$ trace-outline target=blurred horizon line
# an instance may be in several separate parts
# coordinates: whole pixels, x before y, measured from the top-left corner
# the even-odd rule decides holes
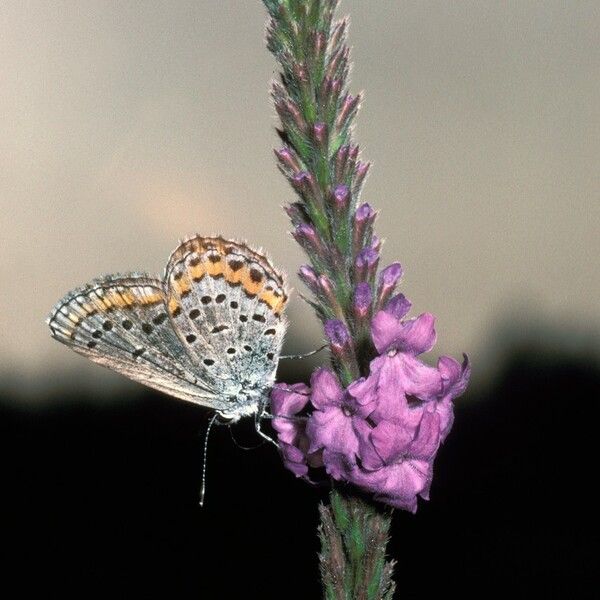
[[[526,355],[531,362],[538,360],[547,363],[557,361],[585,362],[593,368],[600,368],[600,329],[591,329],[579,323],[550,323],[545,319],[535,318],[532,313],[519,314],[516,319],[507,313],[492,325],[488,335],[482,337],[477,349],[466,352],[473,367],[471,390],[478,394],[496,382],[513,357]],[[23,402],[33,407],[50,402],[56,405],[55,396],[68,390],[70,394],[78,387],[82,394],[90,394],[91,398],[104,400],[125,393],[135,396],[144,393],[145,387],[81,357],[82,370],[73,364],[62,369],[34,374],[16,369],[4,369],[0,365],[0,393],[13,396],[8,401],[0,395],[0,404],[8,405]],[[279,368],[278,376],[296,380],[307,379],[312,371],[326,362],[323,354]],[[297,344],[297,338],[294,343],[286,343],[286,351],[293,353],[308,350],[303,343]],[[427,362],[433,363],[441,353],[435,349],[423,356]]]

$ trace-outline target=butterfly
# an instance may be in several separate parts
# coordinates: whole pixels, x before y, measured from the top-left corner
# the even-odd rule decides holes
[[[91,360],[161,392],[213,409],[223,419],[234,422],[245,416],[255,416],[259,433],[258,419],[264,413],[274,381],[287,323],[283,313],[288,299],[283,275],[276,270],[265,256],[243,243],[218,237],[204,237],[197,235],[182,242],[170,256],[162,281],[140,273],[106,276],[72,291],[56,304],[47,320],[53,337]]]

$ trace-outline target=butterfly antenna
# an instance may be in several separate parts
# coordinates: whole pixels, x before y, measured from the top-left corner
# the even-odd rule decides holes
[[[291,360],[302,359],[307,358],[316,354],[328,347],[328,345],[326,344],[313,351],[306,353],[302,354],[290,355],[283,355],[279,357],[279,360]]]
[[[208,443],[210,431],[218,415],[215,413],[210,420],[208,425],[204,442],[203,457],[202,480],[199,506],[203,507],[204,503],[206,488],[206,481],[207,459],[207,455]]]

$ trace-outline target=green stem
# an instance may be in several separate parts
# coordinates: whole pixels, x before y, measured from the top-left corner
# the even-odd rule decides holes
[[[396,586],[391,579],[395,561],[386,561],[386,548],[391,520],[391,512],[382,510],[360,498],[334,489],[330,495],[330,505],[320,505],[321,524],[319,528],[319,535],[322,547],[319,557],[325,600],[391,600]]]
[[[373,351],[367,323],[354,324],[353,293],[357,283],[354,264],[357,252],[370,242],[365,234],[356,232],[354,217],[360,195],[360,185],[355,183],[364,179],[367,171],[358,172],[358,147],[352,143],[352,125],[360,99],[349,95],[347,88],[349,51],[346,42],[346,21],[333,22],[338,0],[263,0],[271,18],[267,28],[267,45],[281,65],[281,83],[273,83],[273,97],[281,122],[281,133],[286,146],[287,158],[281,159],[280,167],[298,194],[305,215],[295,218],[313,227],[320,240],[319,249],[305,248],[319,279],[319,289],[313,289],[315,296],[309,301],[323,322],[334,318],[344,324],[352,336],[352,347],[332,353],[332,366],[345,387],[367,371]],[[394,590],[392,579],[393,561],[386,561],[386,548],[391,518],[390,512],[345,490],[332,490],[329,506],[320,506],[321,522],[319,533],[322,545],[320,557],[325,600],[391,600]],[[333,196],[336,186],[346,186],[350,195],[346,203],[336,204]],[[374,290],[374,272],[367,279]]]

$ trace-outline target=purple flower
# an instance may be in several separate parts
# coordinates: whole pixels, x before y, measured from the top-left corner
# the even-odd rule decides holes
[[[385,309],[378,312],[372,320],[372,341],[380,355],[371,361],[368,376],[352,382],[345,390],[331,371],[322,368],[313,375],[310,388],[303,388],[304,393],[311,395],[298,400],[292,392],[276,392],[278,399],[274,404],[275,415],[284,405],[290,407],[285,414],[295,414],[305,408],[313,408],[303,428],[287,426],[280,439],[286,465],[297,474],[306,475],[308,461],[318,457],[330,477],[347,482],[373,494],[375,498],[389,505],[414,512],[417,508],[418,495],[427,500],[432,479],[434,459],[439,447],[450,431],[453,420],[453,400],[465,391],[470,373],[470,368],[466,356],[462,365],[450,357],[441,357],[435,368],[420,361],[419,355],[432,349],[436,338],[433,315],[426,313],[414,319],[404,320],[411,303],[401,294],[390,299]],[[293,453],[286,445],[293,445]],[[289,401],[283,397],[289,393]]]
[[[356,411],[356,403],[342,388],[336,376],[330,370],[322,368],[316,371],[311,378],[311,386],[312,390],[311,401],[314,410],[307,423],[306,433],[310,441],[309,452],[314,453],[322,451],[322,458],[328,473],[336,479],[344,479],[346,462],[352,463],[359,451],[359,441],[354,428],[354,415]]]
[[[308,466],[323,466],[319,455],[310,455],[309,450],[310,443],[306,433],[306,419],[297,415],[308,405],[311,390],[304,384],[300,383],[282,387],[275,386],[271,394],[271,407],[274,417],[272,424],[277,434],[284,465],[298,477],[305,477],[308,472]]]

